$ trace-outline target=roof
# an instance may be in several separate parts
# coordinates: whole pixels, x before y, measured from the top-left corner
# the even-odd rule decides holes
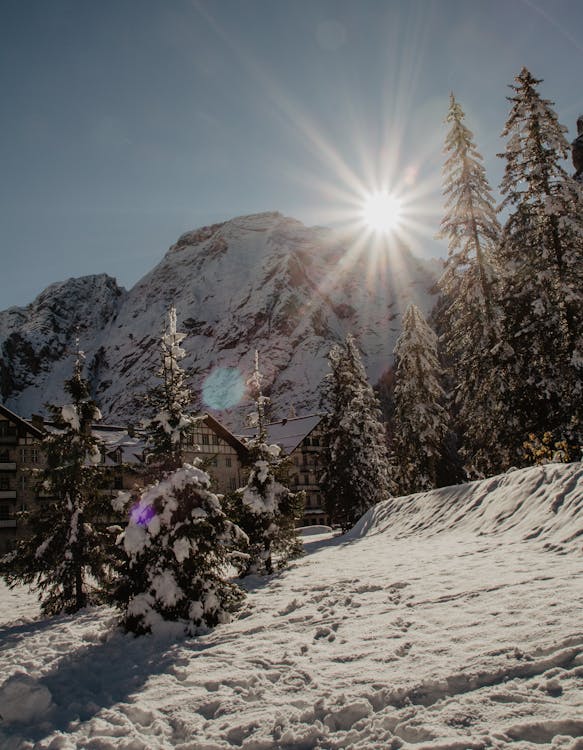
[[[203,420],[205,424],[217,434],[241,456],[247,454],[247,449],[243,443],[221,423],[214,417],[206,412]]]
[[[119,462],[127,464],[143,463],[143,459],[146,443],[144,436],[138,432],[135,436],[130,436],[126,428],[108,425],[93,425],[92,430],[92,434],[105,445],[107,457],[106,458],[106,464],[117,464],[118,462],[109,455],[117,451],[121,452]]]
[[[285,453],[290,454],[317,426],[321,421],[325,414],[314,414],[298,417],[294,417],[273,422],[266,425],[267,434],[269,442],[281,446]],[[244,437],[254,437],[256,433],[256,428],[247,428],[241,432]]]
[[[43,432],[32,424],[16,414],[0,403],[0,414],[30,434],[39,439],[43,438]]]

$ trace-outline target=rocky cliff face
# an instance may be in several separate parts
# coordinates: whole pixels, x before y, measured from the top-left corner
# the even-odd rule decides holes
[[[254,350],[258,348],[275,416],[286,416],[292,404],[298,414],[318,408],[320,385],[327,370],[326,355],[332,344],[351,331],[360,343],[370,379],[373,383],[392,362],[392,353],[400,328],[401,315],[409,302],[416,302],[426,313],[433,303],[430,292],[439,268],[435,261],[421,261],[402,248],[383,249],[378,253],[358,239],[324,228],[309,228],[276,212],[238,218],[184,234],[151,272],[126,293],[107,275],[87,277],[51,285],[27,308],[12,308],[0,313],[0,386],[3,402],[24,416],[41,410],[45,401],[62,401],[62,382],[70,373],[76,328],[87,359],[88,375],[102,411],[111,420],[134,420],[144,411],[140,395],[153,384],[158,357],[158,343],[165,312],[171,303],[177,307],[179,329],[189,334],[183,345],[189,355],[183,360],[200,408],[209,408],[225,421],[236,426],[245,408],[240,386],[251,372]],[[203,387],[214,381],[214,390]]]

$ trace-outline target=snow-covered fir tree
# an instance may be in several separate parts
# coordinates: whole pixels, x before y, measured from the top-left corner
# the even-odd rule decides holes
[[[231,555],[246,542],[246,537],[239,527],[228,519],[222,509],[219,498],[210,490],[210,476],[197,466],[185,464],[144,490],[130,510],[128,524],[120,539],[127,558],[125,566],[115,585],[113,595],[114,602],[124,611],[122,621],[125,630],[138,634],[171,630],[191,634],[227,621],[240,604],[245,594],[229,578]],[[126,504],[121,500],[118,507]]]
[[[349,334],[344,342],[333,347],[328,356],[331,371],[326,378],[324,399],[329,413],[324,420],[324,473],[321,484],[327,512],[333,522],[339,524],[345,532],[374,504],[389,497],[391,488],[391,475],[388,456],[386,433],[381,420],[380,406],[372,388],[368,382],[362,361],[354,338]]]
[[[394,418],[394,450],[397,464],[395,472],[397,485],[402,494],[411,493],[433,488],[437,485],[438,467],[444,453],[449,430],[449,416],[444,406],[445,394],[439,380],[442,373],[439,363],[437,347],[437,336],[427,323],[418,307],[412,304],[407,309],[403,318],[403,328],[394,350],[396,365],[396,386],[394,394],[395,413]]]
[[[537,90],[540,82],[524,67],[512,85],[511,110],[502,135],[507,139],[504,157],[506,162],[501,191],[504,196],[501,209],[509,212],[496,258],[500,271],[500,296],[506,319],[505,339],[513,349],[500,372],[505,381],[506,418],[502,420],[497,440],[507,451],[509,463],[520,461],[523,441],[530,432],[539,435],[549,431],[575,442],[580,442],[583,416],[583,205],[581,187],[565,170],[564,161],[569,153],[569,145],[550,101],[542,98]]]
[[[256,410],[252,416],[257,432],[256,437],[246,442],[250,471],[246,485],[231,499],[235,518],[249,538],[248,557],[242,568],[242,575],[260,575],[271,574],[276,567],[281,567],[290,559],[302,555],[302,547],[295,531],[296,523],[302,515],[304,500],[303,493],[292,493],[284,483],[285,467],[279,446],[268,444],[265,415],[265,408],[268,401],[262,390],[263,377],[260,371],[258,355],[256,350],[254,371],[248,382],[255,401]]]
[[[465,124],[465,114],[452,93],[446,121],[450,126],[446,139],[443,190],[446,200],[446,209],[441,224],[440,236],[448,241],[448,256],[443,273],[438,283],[442,297],[434,315],[438,328],[442,331],[441,340],[454,396],[451,408],[462,444],[467,473],[486,472],[495,458],[489,438],[488,425],[500,397],[497,378],[493,376],[500,343],[502,320],[495,293],[496,274],[492,261],[500,233],[494,202],[481,157],[474,142],[472,133]]]
[[[124,610],[123,623],[126,630],[139,634],[170,627],[190,634],[226,621],[240,603],[243,593],[228,578],[231,555],[248,540],[240,528],[226,517],[218,497],[211,490],[211,478],[200,466],[182,463],[182,448],[186,435],[197,419],[184,412],[191,404],[190,392],[185,382],[185,375],[179,364],[185,353],[180,345],[185,336],[176,330],[176,311],[172,306],[161,342],[161,382],[147,398],[156,409],[155,415],[148,425],[152,484],[140,493],[129,509],[129,522],[119,539],[124,553],[111,594],[113,601]],[[128,498],[122,496],[113,504],[117,511],[128,510]]]
[[[197,420],[186,412],[192,406],[193,398],[186,381],[186,375],[180,364],[186,353],[181,344],[186,334],[177,331],[177,318],[175,306],[170,306],[161,340],[161,361],[157,374],[161,382],[147,394],[146,401],[154,415],[147,424],[148,448],[150,455],[150,464],[168,469],[182,465],[182,449],[185,437]]]
[[[41,443],[47,466],[40,472],[38,486],[47,499],[40,502],[30,513],[24,514],[25,536],[19,540],[14,551],[5,556],[0,564],[0,571],[10,587],[22,583],[38,591],[43,614],[74,612],[99,599],[98,585],[108,577],[108,550],[111,544],[105,521],[110,511],[107,499],[98,493],[105,484],[106,477],[101,462],[101,447],[91,431],[91,424],[101,418],[100,412],[89,396],[89,384],[82,374],[84,355],[78,350],[73,375],[63,386],[72,401],[64,406],[48,405],[52,422]]]

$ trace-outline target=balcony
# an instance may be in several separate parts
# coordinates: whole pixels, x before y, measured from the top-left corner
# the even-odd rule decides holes
[[[17,497],[17,491],[12,489],[3,489],[1,490],[0,491],[0,500],[15,500]]]
[[[16,471],[17,466],[16,462],[6,461],[0,460],[0,471]]]
[[[0,528],[16,528],[17,526],[17,519],[12,517],[12,518],[8,517],[10,518],[0,518]]]

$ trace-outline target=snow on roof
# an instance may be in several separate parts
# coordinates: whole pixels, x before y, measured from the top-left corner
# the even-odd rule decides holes
[[[269,442],[281,446],[285,453],[290,454],[302,441],[306,437],[310,434],[321,421],[324,415],[322,414],[314,414],[310,415],[289,418],[270,423],[266,427]],[[256,428],[247,428],[242,431],[242,436],[247,438],[255,436],[256,432]]]
[[[92,427],[92,434],[105,445],[106,451],[109,454],[119,450],[121,453],[120,459],[121,463],[131,464],[143,462],[142,456],[145,450],[146,444],[145,437],[139,433],[130,437],[126,428],[107,425],[101,425]],[[106,463],[110,462],[106,457]],[[112,463],[117,463],[117,461],[112,461]]]

